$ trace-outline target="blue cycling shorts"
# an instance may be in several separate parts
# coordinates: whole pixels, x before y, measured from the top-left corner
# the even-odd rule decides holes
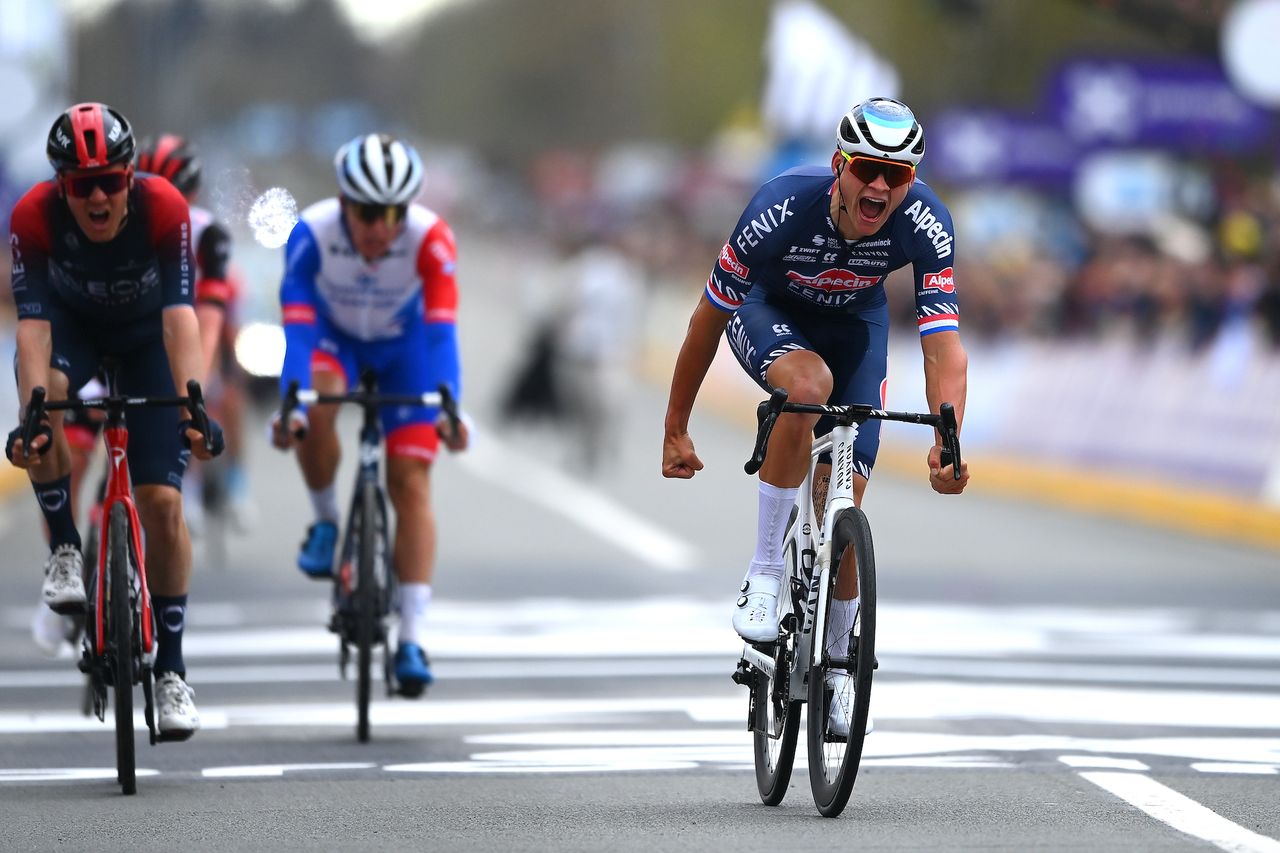
[[[887,383],[888,305],[872,307],[855,314],[820,313],[758,293],[756,287],[734,313],[726,330],[726,336],[733,352],[743,369],[767,392],[772,390],[767,379],[768,368],[780,357],[794,350],[811,351],[823,359],[833,376],[833,391],[829,402],[835,404],[861,403],[883,409]],[[880,420],[870,420],[861,425],[854,445],[855,471],[868,479],[874,465],[880,440]],[[835,424],[831,417],[821,417],[815,428],[815,436],[827,435]]]
[[[363,370],[372,370],[376,377],[378,391],[382,393],[416,395],[435,391],[427,372],[429,357],[426,325],[420,322],[412,325],[398,338],[375,341],[361,341],[342,333],[321,317],[317,317],[317,342],[312,358],[312,371],[337,373],[344,377],[348,388],[355,388]],[[438,440],[434,425],[439,409],[435,407],[417,406],[384,406],[379,408],[379,419],[390,456],[414,456],[429,462],[436,455]]]

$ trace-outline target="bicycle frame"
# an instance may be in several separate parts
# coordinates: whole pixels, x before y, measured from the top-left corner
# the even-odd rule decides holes
[[[137,586],[141,649],[144,665],[149,665],[155,660],[156,646],[151,604],[147,583],[141,536],[141,526],[133,496],[127,461],[128,432],[121,414],[112,412],[102,433],[108,454],[108,479],[103,505],[103,518],[109,518],[112,507],[117,503],[123,504],[129,518],[131,533],[129,544],[136,568],[135,582]],[[109,524],[99,525],[99,538],[94,595],[93,648],[96,654],[101,654],[105,644],[103,607],[99,604],[105,599],[106,567],[108,548]]]
[[[853,449],[858,433],[858,423],[837,423],[829,434],[813,441],[808,472],[798,491],[797,515],[785,547],[794,543],[798,577],[785,578],[779,593],[778,614],[795,613],[795,595],[803,595],[802,620],[796,633],[797,644],[789,677],[789,693],[792,698],[800,698],[806,695],[809,666],[820,662],[823,648],[822,624],[816,615],[826,610],[826,580],[831,570],[831,533],[835,518],[841,510],[854,506]],[[832,476],[822,514],[822,522],[815,531],[813,495],[814,478],[820,455],[828,451],[833,455]],[[774,659],[749,643],[745,643],[742,655],[751,665],[773,676]]]
[[[362,423],[359,435],[358,456],[358,466],[348,518],[342,556],[344,561],[349,561],[354,555],[350,553],[356,516],[360,506],[361,496],[368,485],[372,485],[378,504],[376,510],[382,518],[386,519],[385,497],[380,478],[380,467],[384,454],[381,431],[375,405],[363,407]],[[358,577],[354,575],[345,578],[340,570],[335,576],[339,595],[349,596],[358,584]],[[387,566],[393,569],[388,575],[388,584],[395,584],[395,573],[389,555],[388,531],[384,529],[378,547],[383,549],[387,556]],[[379,608],[378,617],[383,621],[389,612],[392,588],[388,588]],[[378,630],[378,636],[385,638],[385,623]],[[341,589],[344,582],[348,584],[348,589]]]

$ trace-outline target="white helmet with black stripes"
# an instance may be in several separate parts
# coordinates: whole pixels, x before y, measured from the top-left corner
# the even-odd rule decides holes
[[[335,168],[340,189],[343,196],[355,202],[393,206],[406,204],[413,200],[421,190],[425,173],[421,159],[412,145],[385,134],[369,134],[354,138],[339,149],[335,157]]]
[[[838,125],[836,141],[839,149],[849,155],[859,154],[902,161],[917,166],[923,157],[925,150],[924,130],[910,109],[900,101],[882,97],[875,97],[857,104],[844,115]]]

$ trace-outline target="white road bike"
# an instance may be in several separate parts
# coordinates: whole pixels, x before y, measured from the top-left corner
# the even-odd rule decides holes
[[[753,732],[756,777],[760,796],[765,805],[779,805],[787,792],[797,743],[802,705],[808,701],[807,730],[809,778],[815,803],[822,816],[837,817],[848,803],[859,768],[868,718],[873,674],[878,665],[875,656],[876,598],[874,552],[869,522],[854,501],[854,446],[859,426],[871,418],[935,426],[942,438],[943,467],[960,458],[955,411],[949,402],[941,405],[939,414],[889,412],[864,405],[825,405],[786,403],[787,391],[778,388],[758,409],[759,426],[755,450],[744,470],[755,475],[762,465],[772,429],[780,413],[820,414],[836,419],[831,433],[813,441],[809,472],[799,490],[784,540],[784,572],[777,603],[781,630],[775,643],[746,643],[732,680],[749,688],[748,729]],[[814,519],[813,483],[821,455],[829,452],[832,463],[830,483],[820,519]],[[851,593],[860,597],[856,618],[851,626],[840,626],[831,614],[838,587],[847,599]],[[832,717],[847,723],[847,736],[831,730]],[[856,587],[840,579],[851,571],[856,572]]]

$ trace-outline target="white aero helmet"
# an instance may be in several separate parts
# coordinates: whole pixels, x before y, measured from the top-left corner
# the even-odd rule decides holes
[[[385,134],[369,134],[354,138],[339,149],[334,160],[338,182],[342,195],[356,202],[391,206],[407,204],[417,196],[423,184],[424,170],[421,159],[415,149],[408,144]]]
[[[838,126],[836,137],[838,149],[850,155],[859,154],[902,161],[917,166],[924,155],[925,145],[923,128],[906,105],[894,99],[878,97],[866,100],[856,105],[843,116]]]

